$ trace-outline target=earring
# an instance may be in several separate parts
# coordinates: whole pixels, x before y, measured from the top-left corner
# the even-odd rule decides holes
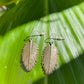
[[[42,33],[38,35],[32,35],[25,38],[24,41],[28,41],[30,42],[26,43],[23,49],[22,57],[21,61],[22,60],[24,68],[23,66],[23,68],[25,71],[31,71],[35,65],[37,61],[38,57],[38,48],[37,44],[32,42],[33,38],[33,37],[38,36],[43,36],[45,34],[43,33]],[[26,69],[27,70],[25,70],[25,69]]]
[[[47,38],[46,41],[46,43],[49,43],[49,46],[48,46],[44,49],[43,54],[42,64],[44,71],[46,74],[50,74],[53,73],[53,72],[55,69],[57,65],[58,59],[58,51],[56,47],[54,45],[53,47],[53,42],[49,41],[47,41],[48,39],[51,40],[51,39],[56,40],[65,40],[62,38]]]

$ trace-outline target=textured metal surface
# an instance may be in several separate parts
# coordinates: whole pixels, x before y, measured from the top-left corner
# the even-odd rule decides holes
[[[42,59],[43,68],[46,74],[50,74],[55,70],[58,60],[58,53],[57,48],[51,45],[52,46],[48,46],[44,49],[43,56],[43,61]]]
[[[27,71],[31,71],[35,65],[38,58],[38,46],[34,43],[31,42],[33,41],[30,42],[25,44],[23,51],[22,58],[23,63],[27,70]]]

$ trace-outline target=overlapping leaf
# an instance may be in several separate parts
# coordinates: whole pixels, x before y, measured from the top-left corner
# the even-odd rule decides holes
[[[6,33],[10,30],[14,28],[30,21],[36,20],[37,19],[46,15],[46,12],[50,14],[55,12],[63,10],[74,5],[79,3],[83,1],[84,0],[63,0],[65,1],[61,0],[60,1],[58,0],[38,0],[40,1],[36,0],[22,0],[19,4],[9,11],[3,15],[0,19],[0,35],[4,35]]]
[[[18,1],[20,0],[0,0],[0,7],[5,5],[6,6],[17,2]]]

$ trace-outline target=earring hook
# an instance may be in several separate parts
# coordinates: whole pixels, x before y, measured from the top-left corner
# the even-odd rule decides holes
[[[46,34],[43,32],[41,32],[37,30],[33,30],[29,33],[33,33],[31,32],[36,31],[40,33],[39,35],[31,35],[31,34],[24,39],[24,41],[26,41],[30,40],[30,37],[32,40],[32,37],[39,36],[44,36]]]
[[[65,39],[61,37],[59,38],[52,38],[50,37],[46,39],[45,42],[45,43],[49,43],[51,45],[54,43],[50,41],[46,41],[48,40],[52,40],[50,39],[57,40],[63,40]]]

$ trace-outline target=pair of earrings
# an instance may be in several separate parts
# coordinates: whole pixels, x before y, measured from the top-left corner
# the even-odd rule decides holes
[[[21,59],[27,71],[31,71],[35,65],[37,61],[38,57],[38,48],[37,44],[36,44],[32,42],[33,38],[33,37],[38,36],[43,36],[46,34],[42,33],[38,35],[33,35],[27,37],[27,39],[26,37],[24,41],[29,41],[29,42],[25,44],[24,49],[23,47],[22,59]],[[43,68],[46,74],[50,74],[55,70],[58,60],[58,53],[57,48],[53,46],[53,42],[49,41],[46,40],[52,40],[50,39],[57,40],[64,40],[61,38],[48,38],[44,41],[47,43],[49,43],[49,47],[48,45],[44,50],[43,54],[43,58],[42,62]]]

